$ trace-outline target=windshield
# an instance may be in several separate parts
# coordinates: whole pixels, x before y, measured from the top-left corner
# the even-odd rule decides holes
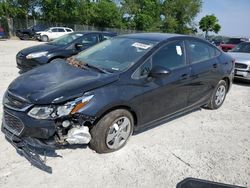
[[[60,37],[56,39],[51,42],[48,43],[51,44],[59,46],[63,46],[66,45],[70,43],[78,38],[82,37],[84,35],[81,33],[69,33],[71,34],[67,34]]]
[[[82,62],[99,68],[104,69],[111,71],[122,71],[126,69],[132,65],[148,51],[157,43],[154,41],[144,40],[140,39],[126,38],[118,37],[120,38],[116,38],[110,39],[96,45],[91,48],[82,52],[76,56],[76,59]]]
[[[238,44],[236,47],[231,50],[231,52],[237,52],[246,53],[250,53],[250,43],[240,43],[242,44]]]

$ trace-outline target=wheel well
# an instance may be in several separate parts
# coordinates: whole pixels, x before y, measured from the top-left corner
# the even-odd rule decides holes
[[[228,77],[224,77],[223,79],[227,84],[227,93],[229,91],[230,85],[230,79]]]
[[[134,120],[134,124],[136,127],[137,123],[137,116],[134,110],[133,111],[130,107],[123,105],[119,105],[121,106],[116,106],[111,108],[107,110],[103,113],[96,119],[95,123],[98,121],[107,114],[112,111],[119,109],[124,109],[128,111],[132,114]]]

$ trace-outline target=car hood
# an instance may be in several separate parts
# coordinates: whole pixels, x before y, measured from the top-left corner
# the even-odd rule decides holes
[[[54,50],[60,48],[60,47],[49,43],[45,43],[47,44],[38,45],[26,48],[20,51],[19,53],[21,53],[25,55],[27,55],[31,53],[37,52],[48,51]]]
[[[59,60],[54,62],[47,65],[42,66],[32,70],[20,76],[13,81],[8,88],[8,92],[33,104],[42,104],[61,103],[74,98],[82,95],[86,92],[90,91],[96,88],[109,84],[119,79],[119,75],[115,74],[100,73],[90,69],[81,69],[73,66],[69,64],[64,60]]]
[[[228,52],[236,61],[237,62],[245,63],[250,64],[250,53],[246,53],[234,52]]]

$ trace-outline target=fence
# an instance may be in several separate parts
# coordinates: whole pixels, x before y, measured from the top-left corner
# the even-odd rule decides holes
[[[17,29],[21,29],[28,28],[34,25],[43,25],[47,27],[67,27],[71,28],[75,31],[107,31],[114,32],[118,34],[123,34],[141,32],[139,31],[127,29],[117,28],[105,28],[93,26],[76,24],[68,23],[52,23],[41,20],[30,19],[24,20],[26,19],[10,18],[11,19],[2,18],[1,20],[0,18],[0,23],[4,23],[3,19],[5,22],[6,23],[4,28],[5,32],[9,38],[10,37],[15,36],[15,32]]]

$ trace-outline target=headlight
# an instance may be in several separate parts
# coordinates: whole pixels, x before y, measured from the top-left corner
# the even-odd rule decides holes
[[[26,59],[30,59],[37,58],[44,56],[49,52],[45,51],[43,52],[41,52],[31,53],[26,56]]]
[[[56,113],[58,117],[65,116],[71,114],[76,114],[74,113],[78,112],[86,106],[90,101],[93,97],[95,95],[88,95],[90,96],[85,96],[78,98],[71,102],[69,102],[62,106],[60,106],[57,108],[57,112]]]
[[[95,95],[88,95],[90,96],[85,96],[78,98],[73,101],[69,102],[64,105],[56,107],[47,106],[43,107],[35,107],[31,109],[28,113],[29,116],[34,118],[37,119],[51,119],[69,115],[70,114],[75,114],[76,112],[80,112],[82,108],[84,108],[90,101],[93,97]]]
[[[53,107],[36,107],[32,108],[29,112],[28,115],[36,119],[50,119],[51,117],[52,112],[55,110]]]

